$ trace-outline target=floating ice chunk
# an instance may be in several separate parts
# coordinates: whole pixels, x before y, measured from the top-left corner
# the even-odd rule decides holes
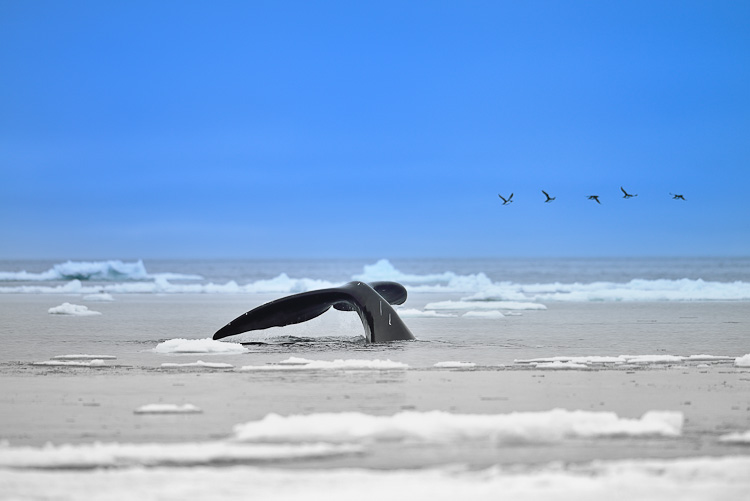
[[[638,355],[636,356],[625,356],[626,363],[633,364],[653,364],[674,363],[678,363],[684,361],[684,357],[680,356],[668,355]]]
[[[48,313],[60,315],[83,316],[101,315],[101,313],[96,311],[89,310],[87,306],[81,305],[77,305],[66,302],[56,307],[49,308]]]
[[[114,443],[71,444],[55,446],[49,444],[43,447],[22,447],[0,446],[0,467],[18,469],[58,469],[109,468],[141,466],[191,466],[224,464],[230,462],[275,462],[288,459],[304,459],[330,457],[361,452],[361,448],[350,445],[314,444],[291,445],[265,444],[261,445],[216,441],[208,442],[124,444]]]
[[[134,414],[191,414],[202,413],[201,409],[192,404],[185,404],[181,405],[175,404],[147,404],[134,410]]]
[[[572,357],[566,356],[559,356],[553,357],[527,359],[518,359],[514,360],[514,363],[521,364],[534,364],[543,363],[566,362],[581,364],[602,364],[613,363],[618,364],[626,362],[626,358],[622,356],[613,357],[611,356],[576,356]]]
[[[416,309],[399,309],[398,312],[399,316],[403,318],[450,318],[457,316],[453,314],[439,313],[435,311],[424,311]]]
[[[678,363],[686,361],[713,361],[732,360],[732,357],[727,357],[707,355],[675,356],[677,355],[621,355],[617,356],[560,356],[529,359],[517,359],[513,361],[518,364],[538,364],[543,363],[566,362],[577,364],[658,364]]]
[[[104,360],[100,359],[94,359],[89,361],[79,360],[51,360],[39,362],[35,362],[31,365],[40,366],[59,366],[82,367],[99,367],[106,366]]]
[[[211,339],[212,338],[198,339],[190,339],[176,338],[159,343],[152,351],[157,353],[168,354],[172,353],[175,354],[201,353],[209,354],[213,353],[230,354],[246,353],[250,350],[238,343],[225,342]]]
[[[502,312],[495,310],[491,310],[489,311],[469,311],[463,314],[462,317],[467,318],[499,319],[506,317]]]
[[[424,308],[428,310],[496,310],[500,309],[515,310],[547,310],[546,306],[538,303],[524,302],[498,301],[489,301],[485,302],[475,301],[440,301],[438,302],[428,303]]]
[[[116,356],[108,355],[100,355],[78,354],[69,354],[67,355],[60,355],[51,357],[54,360],[93,360],[97,359],[102,360],[113,360],[117,358]]]
[[[233,368],[233,365],[228,363],[217,363],[205,362],[198,360],[197,362],[189,363],[162,363],[161,366],[163,368],[193,368],[191,367],[207,368],[222,369]]]
[[[587,370],[591,368],[584,363],[577,363],[570,361],[563,362],[561,361],[555,361],[551,362],[545,362],[533,363],[534,367],[538,369],[553,370]]]
[[[497,466],[482,470],[449,468],[362,469],[358,468],[270,468],[243,466],[221,468],[197,461],[194,468],[132,468],[89,471],[14,471],[8,468],[0,468],[0,484],[7,499],[44,499],[77,500],[90,498],[93,492],[109,499],[151,501],[183,501],[196,498],[220,498],[224,501],[236,501],[249,499],[300,501],[320,498],[329,501],[408,499],[494,501],[498,499],[580,501],[678,500],[683,501],[744,500],[750,490],[750,456],[644,460],[639,459],[566,464],[555,462],[548,464]],[[142,455],[153,454],[154,464],[189,466],[192,458],[217,457],[216,463],[253,462],[255,446],[194,444],[178,445],[146,444],[128,446],[138,462]],[[102,454],[103,460],[113,457],[113,467],[124,463],[130,458],[124,445],[119,445],[110,455]],[[68,458],[77,452],[85,459],[91,446],[71,446]],[[57,448],[49,451],[50,458],[55,456]],[[13,447],[11,457],[18,458]]]
[[[96,293],[94,294],[89,294],[82,297],[83,301],[102,302],[108,302],[115,301],[111,294],[105,293]]]
[[[434,367],[439,368],[472,368],[476,366],[476,363],[469,362],[453,361],[445,361],[439,362],[434,364]]]
[[[571,411],[556,409],[550,411],[487,415],[483,414],[454,414],[440,411],[422,412],[401,412],[391,416],[376,416],[353,412],[282,416],[271,413],[261,420],[235,426],[235,439],[252,442],[305,443],[321,441],[335,443],[410,440],[422,442],[449,443],[470,440],[491,440],[499,443],[540,442],[554,442],[574,437],[629,436],[653,435],[671,437],[681,435],[684,416],[679,412],[655,411],[648,412],[639,419],[621,418],[610,412]]]
[[[697,355],[690,355],[683,358],[687,361],[727,361],[734,360],[734,357],[724,356],[718,356],[712,355],[701,354]]]
[[[747,354],[742,356],[735,359],[734,365],[738,367],[750,367],[750,354]]]
[[[383,360],[349,359],[345,360],[339,359],[331,361],[301,359],[296,357],[292,357],[277,364],[272,364],[257,366],[248,365],[240,368],[241,371],[248,371],[311,370],[401,370],[409,368],[408,364],[392,361],[389,359]]]
[[[719,437],[719,441],[724,443],[737,444],[750,445],[750,431],[743,432],[739,432],[727,434],[723,435]]]

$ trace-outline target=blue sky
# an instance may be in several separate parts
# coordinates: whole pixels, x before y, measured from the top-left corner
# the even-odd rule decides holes
[[[750,255],[750,211],[746,197],[750,171],[750,2],[583,1],[173,2],[0,1],[0,258],[317,257],[378,257]],[[513,193],[515,203],[502,207],[497,194]],[[622,200],[620,186],[640,196]],[[685,194],[686,202],[671,200],[669,192]],[[544,204],[542,188],[558,199]],[[601,206],[585,198],[599,194]]]

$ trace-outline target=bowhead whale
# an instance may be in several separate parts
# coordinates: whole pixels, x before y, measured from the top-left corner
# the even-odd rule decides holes
[[[266,303],[239,316],[217,331],[213,336],[215,340],[250,331],[301,323],[320,316],[332,307],[341,311],[356,311],[362,321],[367,342],[377,343],[401,340],[413,340],[414,336],[400,318],[391,305],[403,304],[408,296],[406,290],[402,285],[395,282],[374,282],[369,284],[355,280],[339,287],[310,291],[289,296]]]

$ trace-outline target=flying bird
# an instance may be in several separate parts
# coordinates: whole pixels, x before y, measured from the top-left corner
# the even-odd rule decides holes
[[[507,199],[502,196],[503,195],[498,194],[498,195],[503,201],[503,205],[506,205],[513,202],[512,197],[513,199],[513,193],[511,193],[509,197]]]
[[[548,203],[554,200],[555,200],[556,197],[550,197],[548,193],[543,190],[541,190],[542,192],[546,197],[545,203]]]
[[[602,204],[601,203],[599,200],[599,196],[597,195],[593,195],[586,197],[590,200],[593,200],[597,202],[598,204]]]
[[[683,195],[679,194],[674,194],[670,193],[670,196],[671,194],[674,200],[679,199],[685,201],[685,199]]]
[[[635,196],[639,196],[636,194],[631,194],[627,193],[625,189],[622,186],[620,189],[624,194],[623,198],[631,198]]]

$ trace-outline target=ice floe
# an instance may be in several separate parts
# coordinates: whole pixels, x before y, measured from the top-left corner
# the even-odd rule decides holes
[[[148,274],[142,260],[134,262],[125,262],[117,260],[87,262],[83,261],[69,261],[55,265],[49,270],[38,273],[30,273],[25,271],[15,272],[0,272],[0,281],[60,281],[65,280],[98,281],[147,280],[157,278],[162,278],[172,280],[190,280],[203,279],[198,275],[193,275],[174,273]]]
[[[100,359],[94,359],[90,360],[51,360],[45,361],[35,362],[31,365],[40,366],[57,366],[64,367],[62,366],[75,367],[102,367],[106,366],[104,360]]]
[[[463,314],[462,317],[467,318],[497,319],[505,318],[505,316],[502,312],[494,310],[487,311],[469,311]]]
[[[428,303],[425,307],[426,310],[499,310],[503,309],[510,310],[545,310],[548,308],[545,305],[537,303],[509,301],[489,301],[485,302],[479,301],[454,301],[450,300]]]
[[[372,360],[364,359],[339,359],[331,361],[321,360],[311,360],[295,357],[280,362],[277,364],[270,364],[257,366],[253,365],[243,366],[238,370],[245,371],[257,371],[312,370],[401,370],[409,368],[408,364],[392,361],[389,359],[384,360],[376,359]]]
[[[134,414],[191,414],[202,413],[202,410],[193,404],[146,404],[134,410]]]
[[[441,361],[443,362],[438,362],[433,365],[433,367],[440,368],[472,368],[476,366],[476,363],[469,362],[455,361]]]
[[[516,359],[513,363],[520,364],[530,364],[535,365],[549,363],[563,363],[587,365],[592,364],[639,364],[643,365],[654,364],[670,364],[686,362],[717,362],[735,360],[731,357],[724,356],[702,355],[676,356],[675,355],[621,355],[617,356],[559,356],[528,359]]]
[[[740,367],[750,367],[750,354],[746,354],[744,355],[736,358],[734,364],[735,366]]]
[[[222,369],[226,369],[233,368],[233,365],[228,363],[223,363],[215,362],[217,363],[206,362],[199,360],[197,362],[189,363],[162,363],[161,366],[163,368],[199,368]]]
[[[77,305],[66,302],[58,306],[54,307],[48,309],[48,313],[58,315],[83,316],[101,315],[101,313],[97,311],[89,310],[87,306],[83,305]]]
[[[351,445],[313,444],[288,445],[284,444],[249,444],[226,441],[207,442],[123,444],[118,443],[67,444],[55,446],[50,444],[43,447],[13,447],[8,445],[0,446],[0,468],[27,469],[57,469],[118,468],[144,466],[180,466],[217,465],[246,462],[257,463],[296,459],[309,459],[329,457],[360,452],[360,448]]]
[[[543,362],[533,363],[534,367],[538,369],[555,370],[585,370],[590,368],[587,364],[577,363],[570,361],[554,361],[552,362]]]
[[[454,318],[458,315],[453,314],[443,313],[439,313],[435,311],[421,311],[423,310],[405,308],[397,310],[399,316],[403,318]]]
[[[111,294],[105,293],[96,293],[92,294],[85,295],[81,298],[85,301],[98,302],[110,302],[115,301]]]
[[[192,339],[176,338],[159,343],[152,351],[157,353],[166,354],[193,354],[197,353],[208,354],[213,354],[217,353],[224,354],[240,354],[250,351],[240,343],[236,343],[214,340],[210,338],[198,339]]]
[[[86,499],[97,493],[106,493],[107,500],[176,501],[220,498],[224,501],[259,499],[270,501],[307,501],[320,498],[326,501],[373,501],[408,499],[494,501],[501,499],[524,501],[553,499],[557,501],[592,501],[605,499],[609,501],[658,501],[669,499],[692,501],[745,499],[750,488],[750,457],[740,457],[600,461],[574,464],[551,463],[547,465],[495,467],[480,470],[453,468],[401,469],[286,469],[251,466],[174,468],[168,467],[58,471],[35,470],[17,471],[0,468],[0,482],[8,499],[53,499],[63,501]],[[185,465],[194,456],[202,457],[190,444],[181,450],[172,447],[134,446],[136,458],[142,449],[156,458],[163,457],[162,464]],[[204,448],[205,455],[215,454],[219,462],[253,462],[254,449],[222,445]],[[115,464],[130,460],[126,452],[122,451],[111,461]],[[103,461],[109,460],[109,456],[102,454]]]
[[[108,355],[101,355],[79,354],[68,354],[66,355],[59,355],[51,357],[53,361],[54,360],[97,360],[95,359],[104,360],[113,360],[117,358],[116,356]]]
[[[687,279],[635,279],[623,283],[611,282],[575,283],[528,283],[494,282],[484,273],[462,275],[450,272],[419,274],[402,272],[384,258],[371,265],[365,265],[362,273],[353,275],[352,279],[365,281],[394,280],[404,284],[410,292],[469,294],[458,303],[490,302],[507,304],[493,309],[519,309],[510,306],[514,303],[536,304],[553,301],[593,302],[608,301],[671,301],[750,300],[750,282],[721,282]],[[0,293],[75,294],[183,293],[206,294],[221,294],[270,293],[284,295],[341,285],[341,282],[301,277],[291,277],[285,272],[274,277],[240,284],[233,280],[223,283],[208,282],[198,275],[175,273],[148,273],[142,262],[101,261],[97,262],[68,262],[55,265],[51,269],[41,273],[15,272],[0,272],[0,282],[23,282],[68,281],[60,285],[13,285],[0,287]],[[474,309],[468,306],[460,306],[455,309]],[[89,282],[110,282],[103,285]],[[196,283],[184,283],[187,279]]]
[[[375,416],[357,412],[325,413],[283,416],[271,414],[260,420],[238,425],[234,429],[236,439],[249,442],[304,443],[316,442],[349,443],[387,441],[412,441],[441,443],[471,440],[491,440],[497,443],[542,442],[555,442],[574,437],[651,436],[675,437],[681,434],[683,423],[683,413],[668,411],[649,411],[639,419],[621,418],[612,412],[568,411],[560,408],[545,412],[519,412],[507,414],[456,414],[439,411],[423,412],[402,412],[389,416]]]
[[[746,431],[744,432],[739,432],[726,434],[719,437],[719,441],[724,443],[737,444],[750,445],[750,431]]]

